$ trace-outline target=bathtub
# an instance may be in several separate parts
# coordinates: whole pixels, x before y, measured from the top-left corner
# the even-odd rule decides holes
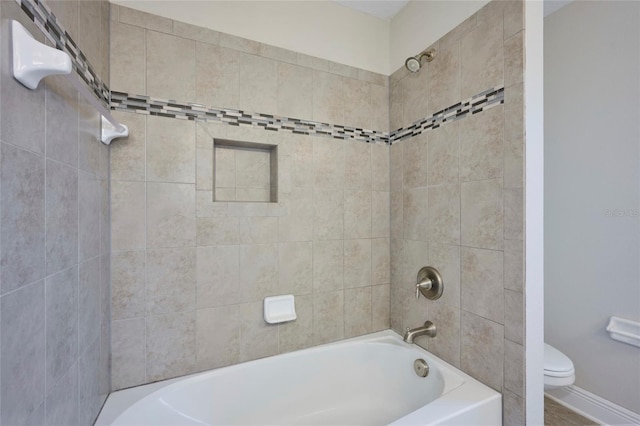
[[[140,425],[166,426],[171,425],[451,425],[501,425],[501,395],[416,345],[407,344],[393,331],[388,330],[373,334],[166,381],[120,391],[110,395],[95,425],[131,426]],[[418,358],[424,359],[431,368],[427,377],[420,377],[414,372],[413,363]]]

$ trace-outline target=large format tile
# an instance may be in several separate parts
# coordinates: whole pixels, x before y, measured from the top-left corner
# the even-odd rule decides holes
[[[66,268],[78,262],[78,170],[47,159],[46,168],[46,238],[47,272],[50,274]]]
[[[100,394],[100,340],[98,337],[80,357],[78,361],[79,416],[79,424],[94,424],[102,406],[102,402]]]
[[[312,242],[294,242],[290,243],[279,243],[279,289],[282,293],[298,295],[308,294],[312,292],[313,282],[313,253]]]
[[[461,244],[467,246],[499,250],[503,249],[503,192],[501,180],[486,180],[482,181],[463,183],[461,191]]]
[[[100,257],[96,257],[79,265],[78,298],[79,320],[78,337],[79,353],[82,354],[93,342],[100,333],[100,329],[101,313],[100,309],[101,291],[101,280]]]
[[[453,43],[449,44],[439,43],[436,59],[429,64],[428,92],[430,97],[430,110],[434,112],[442,110],[460,101],[460,77],[459,73],[460,63],[460,48],[458,43]]]
[[[345,142],[341,141],[322,138],[313,138],[313,161],[314,189],[342,189],[344,185]]]
[[[371,286],[372,294],[372,332],[390,329],[390,285],[387,284],[383,285]]]
[[[145,312],[145,298],[146,252],[143,250],[116,252],[112,254],[112,279],[111,286],[112,290],[111,307],[112,319],[116,320],[132,318],[144,316]]]
[[[101,233],[96,231],[100,229],[102,216],[102,193],[101,182],[93,175],[80,171],[78,175],[78,247],[79,262],[96,256],[100,254],[101,250]]]
[[[372,229],[372,191],[345,190],[344,197],[344,237],[353,239],[358,238],[370,238]]]
[[[427,167],[428,181],[429,185],[454,184],[459,182],[459,160],[460,156],[459,137],[459,123],[454,122],[441,127],[428,133],[427,162]]]
[[[174,36],[153,31],[146,31],[146,86],[148,95],[162,98],[188,102],[195,97],[195,42]]]
[[[372,300],[371,287],[363,287],[361,288],[346,289],[344,292],[344,328],[345,338],[357,336],[372,332]]]
[[[387,238],[375,238],[371,240],[371,284],[385,284],[391,282],[390,273],[390,266],[391,261],[390,256],[390,240]]]
[[[239,244],[240,238],[239,218],[235,217],[199,217],[197,220],[197,246],[222,245],[232,245]]]
[[[195,135],[195,127],[193,122],[159,117],[147,117],[147,177],[148,181],[166,182],[195,183],[195,153],[196,140]]]
[[[46,312],[46,372],[47,392],[51,391],[53,387],[71,367],[76,361],[78,357],[78,267],[72,267],[47,278],[45,282],[46,294],[45,308]]]
[[[240,279],[242,295],[242,300],[245,302],[262,300],[265,296],[272,296],[277,294],[278,284],[278,248],[277,244],[258,244],[254,245],[244,245],[240,246]]]
[[[135,94],[146,95],[145,72],[145,30],[139,27],[118,22],[111,22],[110,39],[111,49],[110,47],[111,54],[109,62],[110,68],[110,87],[114,90]]]
[[[371,166],[372,152],[372,148],[371,144],[353,141],[350,141],[345,144],[345,158],[344,162],[345,172],[345,180],[344,182],[345,188],[368,190],[372,189],[372,170]]]
[[[289,210],[287,215],[279,218],[279,240],[282,242],[305,241],[311,241],[313,238],[313,220],[314,216],[313,203],[313,192],[309,189],[299,189],[293,188],[289,202]]]
[[[111,242],[113,251],[122,250],[140,249],[146,247],[146,184],[143,182],[111,181]]]
[[[313,73],[311,69],[280,62],[278,64],[277,97],[277,114],[283,116],[311,120],[312,116]]]
[[[0,325],[2,330],[0,350],[1,357],[0,382],[0,392],[2,396],[0,415],[1,423],[6,425],[23,424],[28,424],[30,415],[41,405],[45,397],[45,302],[44,281],[39,281],[2,297],[0,309],[1,317]]]
[[[427,142],[428,133],[424,133],[418,136],[413,137],[403,142],[403,165],[404,189],[408,188],[423,187],[427,185],[428,180],[428,146]]]
[[[156,381],[188,374],[196,371],[196,330],[195,311],[147,317],[146,324],[146,345],[147,381]]]
[[[50,425],[73,425],[78,424],[78,368],[77,363],[74,363],[56,384],[46,398],[46,407],[45,424]]]
[[[313,328],[314,344],[320,344],[327,343],[344,338],[344,295],[342,290],[336,291],[317,293],[313,295]]]
[[[215,247],[197,247],[197,269],[196,273],[197,285],[197,289],[196,304],[198,308],[214,307],[228,305],[238,304],[241,300],[241,292],[239,276],[240,261],[239,246],[219,246]]]
[[[503,375],[503,355],[504,351],[503,326],[468,312],[462,310],[461,321],[461,369],[467,373],[498,391],[502,391]]]
[[[146,147],[146,117],[142,115],[126,113],[127,112],[112,111],[113,117],[122,122],[126,122],[129,129],[129,136],[126,138],[119,139],[117,143],[110,145],[110,175],[112,180],[135,180],[140,181],[145,179],[146,173],[145,163]]]
[[[203,370],[217,368],[237,363],[239,359],[240,328],[239,305],[221,307],[197,310],[196,315],[197,350],[197,370]]]
[[[264,319],[263,312],[263,301],[239,305],[240,327],[240,361],[246,361],[278,354],[278,325],[271,324],[267,324]]]
[[[461,306],[465,310],[493,321],[500,324],[504,323],[503,273],[503,253],[498,251],[475,249],[463,247],[461,251]]]
[[[155,183],[147,183],[147,247],[154,248],[195,246],[196,241],[195,189],[193,184]]]
[[[239,61],[239,73],[240,77],[239,98],[239,103],[240,109],[247,111],[275,114],[277,113],[278,62],[274,60],[246,54],[241,54]]]
[[[344,107],[345,102],[343,87],[343,81],[341,77],[330,73],[318,71],[314,71],[313,78],[313,120],[327,123],[338,124],[344,124]]]
[[[335,290],[341,290],[343,287],[343,278],[344,262],[343,258],[344,242],[340,240],[332,241],[313,241],[313,289],[314,293]]]
[[[331,240],[343,238],[344,220],[344,196],[342,190],[334,189],[329,190],[316,190],[313,192],[314,196],[314,239],[319,240]]]
[[[282,353],[307,348],[313,345],[313,294],[309,294],[301,296],[297,296],[295,301],[297,318],[296,320],[280,324],[279,329],[279,351]]]
[[[445,304],[456,307],[460,307],[460,247],[456,245],[451,245],[435,244],[431,243],[429,246],[429,265],[437,269],[443,278],[445,289],[439,303]]]
[[[371,98],[371,84],[364,81],[351,78],[343,78],[343,85],[344,97],[349,101],[344,103],[344,123],[353,127],[368,129],[372,129],[372,115],[371,117],[372,106],[370,102]]]
[[[222,108],[239,108],[239,94],[240,86],[239,61],[240,53],[235,50],[209,44],[201,43],[196,43],[196,91],[195,102],[210,106]]]
[[[406,189],[403,193],[402,214],[403,218],[403,230],[404,238],[412,240],[427,241],[428,237],[428,215],[426,214],[428,205],[428,192],[426,187],[421,188]]]
[[[112,322],[112,327],[111,331],[112,337],[112,387],[114,391],[125,388],[138,385],[145,383],[146,379],[145,368],[146,346],[145,322],[145,318],[139,318],[127,320],[117,320]]]
[[[45,163],[42,157],[3,143],[1,147],[1,167],[0,171],[1,181],[1,227],[0,231],[2,251],[1,274],[1,293],[5,293],[44,277],[46,273],[45,262]]]
[[[146,299],[147,313],[153,315],[187,311],[194,310],[196,303],[196,248],[178,248],[173,249],[147,250],[147,267],[146,276],[147,280],[146,291]]]
[[[459,127],[460,131],[460,177],[462,181],[468,181],[499,178],[503,177],[503,150],[504,114],[503,107],[499,105],[481,113],[469,116],[460,121]]]
[[[428,237],[430,242],[449,244],[459,244],[460,240],[460,186],[455,184],[429,187],[428,192],[429,201],[428,206]]]
[[[372,244],[370,239],[344,240],[344,287],[349,288],[371,286],[372,282]]]
[[[46,147],[47,157],[64,163],[77,168],[78,160],[78,93],[66,78],[59,76],[46,79]]]
[[[456,367],[460,367],[460,309],[446,304],[441,304],[437,302],[429,306],[429,319],[437,326],[437,335],[429,341],[429,351]]]

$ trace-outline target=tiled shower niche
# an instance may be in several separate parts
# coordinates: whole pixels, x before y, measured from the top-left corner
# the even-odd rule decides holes
[[[269,202],[276,203],[278,199],[278,145],[220,139],[214,139],[213,144],[213,201],[238,202]]]

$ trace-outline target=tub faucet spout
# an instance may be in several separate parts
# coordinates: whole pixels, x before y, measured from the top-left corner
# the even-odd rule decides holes
[[[430,321],[426,321],[423,326],[412,329],[408,328],[407,329],[404,335],[403,340],[408,343],[413,343],[414,338],[425,335],[431,337],[436,337],[436,326]]]

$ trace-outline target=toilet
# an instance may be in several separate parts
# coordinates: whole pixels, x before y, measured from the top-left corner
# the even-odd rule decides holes
[[[552,346],[545,343],[544,352],[544,390],[546,391],[560,388],[568,386],[574,383],[575,379],[575,371],[573,363],[567,356],[557,349]]]

